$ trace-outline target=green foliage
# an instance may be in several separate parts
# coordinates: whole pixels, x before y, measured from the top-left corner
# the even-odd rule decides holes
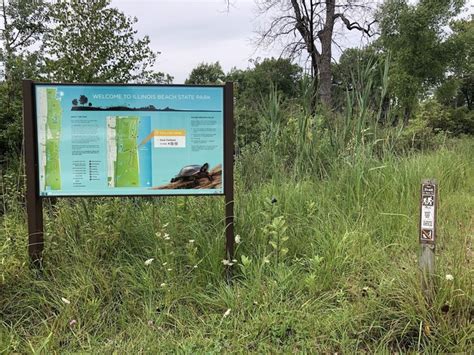
[[[204,63],[199,64],[197,67],[192,70],[188,78],[185,82],[185,84],[222,84],[225,80],[225,75],[219,62],[211,63],[210,64]]]
[[[48,11],[49,6],[41,1],[34,1],[14,0],[12,1],[3,1],[0,5],[0,39],[1,43],[0,52],[0,143],[0,163],[9,156],[15,156],[20,155],[22,127],[22,107],[21,80],[25,78],[34,79],[38,77],[39,59],[39,53],[28,48],[37,41],[41,40],[48,23]]]
[[[372,71],[377,72],[377,75],[371,75],[372,85],[368,105],[374,110],[378,110],[382,87],[388,91],[388,84],[381,81],[388,81],[388,70],[384,78],[385,64],[391,62],[389,53],[382,53],[374,46],[368,46],[363,48],[350,48],[344,51],[339,59],[339,63],[336,64],[333,71],[334,76],[333,80],[336,85],[333,85],[333,95],[334,107],[341,111],[346,107],[347,91],[359,90],[353,86],[354,82],[354,76],[360,76],[361,68],[366,68],[370,67]],[[387,92],[383,93],[384,98],[388,98]],[[384,100],[383,104],[386,106],[388,102]]]
[[[236,124],[236,134],[238,142],[238,147],[242,147],[252,142],[261,143],[262,130],[266,124],[262,122],[258,113],[261,108],[261,102],[266,100],[274,91],[278,92],[279,98],[281,104],[288,99],[295,99],[299,93],[299,85],[301,78],[301,68],[287,59],[272,59],[264,59],[262,62],[254,61],[254,67],[246,70],[241,70],[233,69],[226,75],[226,80],[235,82],[236,88],[235,92],[236,100],[236,108],[235,112]]]
[[[39,77],[39,58],[37,53],[25,53],[23,54],[16,54],[9,57],[9,61],[11,68],[8,80],[0,81],[0,88],[0,162],[2,159],[2,154],[5,159],[9,156],[19,156],[21,150],[23,129],[22,108],[22,79],[27,78],[35,79]]]
[[[452,54],[450,62],[448,67],[451,74],[437,90],[436,95],[439,101],[444,104],[453,107],[457,107],[466,105],[469,110],[473,110],[474,92],[474,22],[472,15],[470,20],[461,20],[453,21],[450,26],[453,32],[447,40],[447,49]]]
[[[28,263],[24,197],[24,171],[19,160],[6,166],[0,176],[0,351],[10,353],[159,353],[173,351],[187,353],[222,352],[286,353],[311,351],[319,353],[441,353],[468,352],[472,347],[472,272],[470,268],[470,235],[474,227],[472,188],[474,176],[473,140],[452,140],[449,135],[473,132],[474,121],[467,99],[462,101],[470,68],[467,24],[462,23],[452,37],[451,48],[462,48],[462,61],[449,64],[453,77],[436,91],[436,100],[425,100],[406,125],[395,121],[397,99],[438,81],[437,66],[423,70],[407,62],[422,54],[412,47],[393,54],[376,46],[344,53],[336,72],[339,108],[335,112],[314,106],[314,83],[288,60],[268,59],[246,70],[232,70],[224,79],[236,81],[237,151],[235,157],[235,230],[240,236],[235,260],[224,260],[223,200],[210,197],[60,199],[53,204],[45,200],[45,270],[40,274],[31,270]],[[10,105],[15,119],[20,117],[20,100],[7,102],[13,84],[18,92],[20,77],[46,75],[61,80],[154,80],[148,39],[134,40],[133,21],[109,6],[109,1],[75,2],[54,4],[55,26],[46,43],[48,72],[36,69],[41,57],[21,52],[9,57],[14,79],[0,85],[0,105]],[[431,303],[426,302],[419,287],[417,226],[419,181],[427,176],[436,178],[441,185],[438,221],[437,291]],[[413,20],[431,6],[441,19],[449,2],[432,0],[413,6],[401,1],[391,2],[400,9],[394,12],[394,25],[408,26],[418,40],[429,39],[421,48],[437,43],[438,29],[423,31],[420,23],[408,24],[402,21]],[[206,83],[222,80],[219,62],[196,67],[195,76]],[[235,269],[233,283],[229,286],[223,278],[223,263]],[[392,38],[398,46],[410,38],[394,31]],[[130,40],[130,53],[117,47],[117,57],[111,50]],[[106,41],[107,36],[116,37],[103,50],[93,47]],[[2,126],[0,141],[14,134]],[[143,57],[137,54],[137,42],[145,46]],[[443,23],[431,17],[430,23]]]
[[[392,89],[394,94],[398,99],[405,115],[404,120],[408,120],[410,114],[416,106],[418,98],[431,86],[439,83],[443,78],[448,64],[454,53],[449,51],[445,38],[444,28],[454,16],[458,14],[464,1],[452,0],[435,1],[431,0],[423,0],[414,5],[405,0],[385,1],[377,15],[381,30],[380,44],[384,50],[388,50],[392,53],[393,63],[391,74]]]
[[[0,83],[0,163],[10,156],[18,156],[21,150],[22,130],[22,96],[21,92],[22,78],[63,81],[102,82],[108,81],[123,82],[170,82],[172,77],[154,71],[153,66],[157,55],[150,49],[148,36],[137,40],[134,26],[136,19],[129,18],[115,8],[110,7],[110,0],[55,2],[13,0],[0,3],[0,66],[1,70]],[[42,43],[41,49],[36,51],[31,48],[33,43]]]
[[[110,0],[100,0],[86,1],[74,0],[69,2],[56,2],[52,8],[51,16],[53,20],[53,27],[45,38],[43,49],[45,54],[46,70],[48,78],[59,81],[100,82],[169,82],[173,79],[167,75],[154,71],[153,67],[157,54],[149,47],[150,41],[148,35],[138,40],[136,36],[137,32],[133,27],[137,20],[126,16],[117,9],[110,6]]]
[[[298,84],[301,77],[301,69],[297,64],[293,64],[290,60],[281,58],[265,58],[262,62],[254,61],[254,68],[243,71],[234,69],[227,75],[227,79],[238,83],[238,89],[239,95],[246,96],[260,97],[268,95],[274,87],[286,97],[292,98],[298,95]]]
[[[400,133],[394,146],[394,150],[401,152],[409,150],[421,150],[434,149],[440,145],[440,140],[446,139],[443,135],[437,136],[427,120],[423,116],[422,112],[421,115],[409,121],[409,122]]]
[[[0,217],[0,348],[6,353],[96,353],[229,352],[284,353],[312,351],[320,353],[413,353],[464,353],[472,349],[472,274],[469,251],[474,224],[472,187],[474,175],[473,146],[472,139],[452,143],[437,151],[403,157],[388,154],[382,158],[359,159],[355,165],[346,160],[335,162],[327,179],[319,180],[310,174],[296,178],[290,175],[267,180],[248,191],[236,180],[236,232],[242,236],[236,257],[234,282],[229,286],[224,280],[222,260],[224,253],[223,201],[212,197],[160,199],[60,199],[54,206],[45,203],[46,234],[45,269],[39,276],[29,268],[26,252],[26,228],[23,209],[17,204]],[[435,279],[437,290],[431,304],[424,301],[419,282],[417,228],[420,178],[435,177],[440,183],[437,261]],[[281,231],[284,218],[284,257],[276,264],[266,230]],[[260,172],[242,164],[236,174],[250,180]],[[270,197],[275,196],[277,200],[270,208]],[[445,280],[448,273],[454,280]]]
[[[474,111],[470,110],[465,106],[457,108],[447,107],[442,105],[434,100],[428,100],[422,104],[417,113],[416,118],[427,123],[425,124],[436,132],[444,131],[453,135],[468,134],[474,134]]]

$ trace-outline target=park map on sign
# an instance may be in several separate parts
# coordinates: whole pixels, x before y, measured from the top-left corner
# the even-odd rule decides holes
[[[140,186],[139,162],[138,149],[138,145],[137,141],[138,133],[139,118],[136,116],[131,116],[127,117],[117,117],[115,126],[116,132],[116,161],[114,162],[115,168],[114,174],[116,187],[136,187]]]
[[[46,115],[44,124],[45,128],[44,132],[45,136],[45,144],[43,148],[45,157],[45,165],[44,169],[45,173],[45,185],[54,190],[61,190],[60,150],[60,138],[61,134],[62,112],[60,102],[57,97],[57,90],[53,88],[48,88],[46,91]]]

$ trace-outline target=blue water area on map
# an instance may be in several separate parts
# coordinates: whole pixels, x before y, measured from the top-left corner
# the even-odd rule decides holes
[[[142,116],[139,123],[138,142],[139,146],[138,150],[139,154],[140,185],[143,187],[152,187],[152,139],[149,139],[145,144],[141,144],[151,133],[151,120],[150,116]]]

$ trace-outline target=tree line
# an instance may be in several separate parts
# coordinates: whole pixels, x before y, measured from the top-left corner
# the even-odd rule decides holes
[[[377,112],[381,124],[406,124],[422,115],[433,128],[454,133],[474,133],[473,96],[473,51],[474,35],[473,18],[460,18],[464,0],[420,0],[415,3],[405,0],[387,0],[374,9],[366,1],[262,0],[256,0],[260,10],[269,14],[269,21],[260,33],[260,44],[265,45],[280,40],[285,44],[282,59],[253,60],[247,69],[232,69],[225,74],[219,63],[202,63],[192,70],[186,82],[190,84],[218,83],[229,80],[236,82],[236,133],[239,147],[259,141],[264,129],[262,102],[276,93],[288,116],[302,107],[301,103],[309,94],[312,115],[324,114],[327,119],[337,119],[337,113],[347,109],[347,96],[368,86],[360,78],[369,76],[363,71],[370,71],[373,82],[367,96],[372,101],[368,107]],[[16,0],[0,0],[0,156],[17,155],[21,152],[22,127],[21,122],[21,79],[28,78],[48,81],[172,83],[173,77],[154,69],[158,53],[152,50],[148,36],[138,38],[134,25],[137,21],[111,6],[110,0],[55,2]],[[346,49],[336,63],[332,57],[337,31],[358,31],[374,39],[366,47]],[[306,56],[311,70],[306,71],[294,62]]]

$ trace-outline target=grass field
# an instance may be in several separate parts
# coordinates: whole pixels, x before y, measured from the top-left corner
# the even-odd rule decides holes
[[[214,197],[141,199],[63,199],[45,208],[46,242],[44,273],[39,274],[28,267],[26,252],[27,233],[23,206],[19,203],[6,203],[6,214],[0,217],[0,352],[39,353],[91,352],[96,353],[221,352],[254,353],[305,352],[317,353],[392,352],[469,352],[473,350],[474,330],[472,323],[474,312],[473,293],[472,242],[474,230],[474,140],[462,140],[433,152],[417,153],[402,157],[387,155],[381,159],[342,160],[336,163],[325,179],[281,174],[249,184],[249,166],[237,161],[236,192],[236,231],[239,235],[233,284],[228,285],[223,278],[223,200]],[[436,292],[432,301],[426,302],[421,291],[417,260],[419,249],[418,234],[419,183],[426,176],[439,180],[439,199]],[[8,201],[17,201],[9,189],[15,177],[5,176],[1,187]]]

